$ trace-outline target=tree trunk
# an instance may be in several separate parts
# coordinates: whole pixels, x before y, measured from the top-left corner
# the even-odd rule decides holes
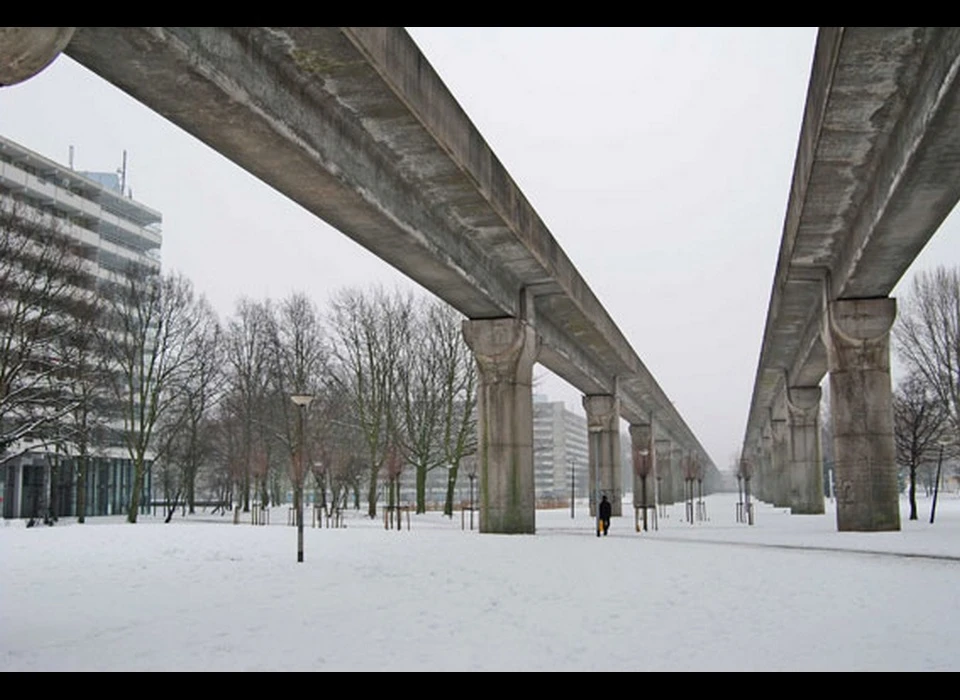
[[[419,464],[416,469],[416,513],[418,514],[425,513],[425,498],[426,468]]]
[[[916,489],[916,465],[911,465],[910,470],[909,496],[910,510],[909,520],[917,520]]]
[[[58,520],[57,507],[57,500],[59,481],[59,456],[56,456],[51,465],[50,471],[49,494],[48,499],[47,512],[45,520],[46,524],[51,525]]]
[[[444,514],[451,518],[453,515],[453,508],[454,490],[458,468],[457,466],[452,466],[448,471],[448,479],[445,502],[444,509]]]
[[[168,503],[168,511],[164,521],[165,524],[170,522],[175,512],[180,499],[180,497],[182,490],[178,490],[173,499],[172,503]]]
[[[128,508],[127,519],[128,523],[136,523],[139,509],[143,474],[143,460],[139,459],[134,462],[134,474],[130,502]]]
[[[368,515],[371,519],[376,518],[377,512],[378,484],[377,471],[372,471],[368,493]]]
[[[396,501],[397,529],[399,532],[401,529],[401,512],[400,489],[400,477],[398,474],[395,479],[396,489]]]
[[[260,483],[260,498],[261,504],[266,505],[271,504],[271,496],[267,476],[264,475]],[[274,497],[272,505],[279,505],[279,499]]]
[[[190,514],[195,514],[195,482],[197,469],[195,465],[191,465],[187,470],[186,479],[186,500],[188,504]]]
[[[78,459],[77,494],[77,521],[81,524],[85,522],[86,506],[87,474],[87,458],[81,455]]]

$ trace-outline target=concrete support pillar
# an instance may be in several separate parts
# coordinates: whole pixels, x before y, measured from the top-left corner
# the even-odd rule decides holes
[[[896,302],[891,298],[832,301],[828,304],[823,335],[827,349],[834,442],[838,531],[887,531],[900,529],[899,498],[893,427],[892,396],[889,362],[889,332],[896,315]]]
[[[755,498],[756,469],[752,458],[743,457],[740,461],[738,473],[741,479],[741,495],[742,499],[741,503],[743,508],[741,515],[748,524],[754,525],[754,517],[753,502]]]
[[[637,505],[652,507],[656,507],[656,479],[657,475],[656,460],[653,437],[653,426],[649,424],[630,424],[629,431],[631,446],[633,482],[633,502]]]
[[[476,357],[479,377],[477,404],[478,458],[480,473],[479,496],[480,500],[479,527],[481,533],[530,534],[535,533],[535,507],[533,441],[532,371],[537,356],[538,343],[535,331],[527,324],[515,318],[465,321],[463,325],[464,338]]]
[[[622,485],[620,460],[619,401],[614,395],[591,395],[583,397],[583,406],[586,413],[588,429],[588,446],[590,470],[590,514],[596,516],[597,489],[601,495],[606,494],[611,504],[611,515],[622,516]]]
[[[760,467],[762,474],[763,493],[761,497],[764,502],[773,504],[776,490],[775,488],[776,484],[775,474],[772,467],[772,439],[771,428],[768,422],[761,441],[760,460]]]
[[[684,452],[680,447],[674,447],[672,451],[672,469],[674,498],[676,503],[682,503],[685,499],[685,486],[684,463],[683,464]]]
[[[655,464],[659,504],[672,504],[676,502],[676,495],[674,473],[676,469],[671,458],[672,454],[672,443],[668,440],[660,439],[655,441]]]
[[[787,419],[771,419],[771,470],[773,485],[772,502],[775,507],[789,507],[788,487],[790,475],[789,468],[789,436]]]
[[[695,502],[697,494],[696,491],[696,479],[698,472],[698,466],[696,457],[694,453],[689,451],[684,451],[681,461],[681,470],[683,474],[683,496],[685,504],[685,513],[684,520],[692,524],[694,520]]]
[[[787,403],[789,416],[790,446],[789,472],[790,476],[789,495],[789,503],[792,514],[823,514],[825,510],[823,490],[823,472],[820,436],[819,412],[822,393],[820,387],[793,387],[788,390]]]
[[[763,463],[761,441],[754,444],[749,453],[748,461],[752,467],[752,494],[755,500],[764,501],[765,477],[763,470]]]

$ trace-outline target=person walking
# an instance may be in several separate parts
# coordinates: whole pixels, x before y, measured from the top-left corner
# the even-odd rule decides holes
[[[599,516],[597,536],[599,537],[601,533],[605,536],[608,534],[610,524],[611,512],[611,504],[608,500],[606,495],[604,494],[600,503],[598,512]]]

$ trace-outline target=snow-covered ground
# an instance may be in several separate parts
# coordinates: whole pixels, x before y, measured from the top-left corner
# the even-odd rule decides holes
[[[305,529],[305,562],[296,563],[296,530],[286,524],[286,508],[273,510],[270,525],[233,524],[231,515],[178,516],[166,526],[157,515],[130,526],[118,518],[91,518],[82,526],[67,518],[53,527],[24,528],[21,521],[0,528],[0,671],[99,670],[221,671],[238,670],[345,671],[628,671],[651,670],[733,671],[844,670],[871,671],[960,670],[960,495],[940,493],[934,525],[929,524],[930,498],[920,499],[920,520],[908,522],[905,500],[901,532],[837,533],[832,502],[825,516],[793,516],[760,502],[753,527],[735,521],[736,494],[716,494],[705,498],[708,521],[686,523],[683,504],[668,506],[655,531],[637,533],[629,503],[607,538],[597,538],[586,508],[538,511],[536,536],[483,535],[437,513],[415,515],[397,532],[352,511],[341,529]]]

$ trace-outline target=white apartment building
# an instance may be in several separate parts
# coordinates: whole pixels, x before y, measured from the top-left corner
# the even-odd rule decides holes
[[[160,213],[134,200],[124,189],[125,174],[122,170],[114,173],[78,172],[0,136],[0,202],[17,201],[33,214],[55,216],[64,232],[91,252],[91,262],[98,280],[115,279],[131,262],[159,269],[162,237]],[[3,518],[39,517],[37,510],[45,505],[51,491],[50,459],[46,449],[28,450],[24,455],[5,460],[0,466],[0,494]],[[126,509],[133,471],[125,450],[115,442],[101,447],[88,473],[86,511],[90,515],[123,513]],[[75,514],[76,494],[76,470],[68,467],[57,470],[59,483],[53,484],[59,516]],[[143,502],[150,503],[151,484],[146,483]]]
[[[568,410],[563,402],[551,402],[544,395],[535,394],[533,405],[535,496],[538,507],[568,507],[572,490],[577,498],[585,498],[589,492],[587,425],[585,417]],[[427,476],[425,487],[426,500],[429,508],[442,507],[446,492],[448,473],[443,469],[433,469]],[[475,456],[467,459],[459,471],[455,491],[455,510],[469,502],[471,483],[469,476]],[[415,500],[414,471],[405,470],[401,479],[401,502],[412,504]],[[478,479],[474,479],[473,488],[474,506],[479,504]]]
[[[548,400],[544,395],[534,394],[533,406],[535,493],[538,506],[569,504],[572,492],[576,498],[586,497],[589,493],[588,454],[588,435],[586,418],[567,409],[563,402]]]

